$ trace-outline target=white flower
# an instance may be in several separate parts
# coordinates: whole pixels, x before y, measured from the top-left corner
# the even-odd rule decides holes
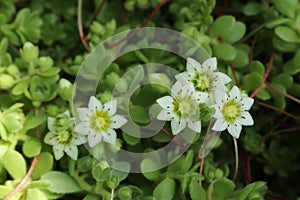
[[[186,71],[175,76],[178,81],[185,82],[187,81],[193,84],[194,87],[196,92],[204,92],[208,94],[208,97],[210,101],[209,104],[210,104],[214,103],[215,95],[216,91],[221,90],[221,91],[225,91],[226,89],[225,84],[229,83],[232,80],[225,74],[217,71],[217,61],[215,57],[214,58],[210,58],[204,61],[205,62],[201,65],[200,63],[195,60],[191,58],[187,58]]]
[[[70,119],[70,114],[67,110],[64,114],[59,114],[56,118],[50,117],[48,117],[48,128],[50,132],[45,136],[44,141],[46,143],[50,145],[53,145],[53,150],[56,161],[62,158],[64,154],[64,152],[74,160],[77,160],[78,154],[78,150],[77,145],[80,145],[86,142],[86,138],[74,132],[74,128],[75,124],[74,120]]]
[[[212,106],[215,108],[215,113],[213,117],[217,119],[212,129],[216,131],[223,131],[228,128],[228,131],[233,137],[238,138],[242,129],[242,125],[247,126],[253,125],[253,120],[251,116],[248,111],[253,104],[254,100],[248,97],[242,97],[240,91],[238,87],[234,86],[228,94],[221,93],[216,96],[216,105]]]
[[[106,143],[116,144],[116,133],[114,129],[117,129],[123,126],[127,121],[125,118],[119,115],[115,115],[117,108],[117,101],[113,100],[108,102],[103,105],[100,101],[93,96],[91,96],[88,104],[88,108],[77,108],[78,115],[80,122],[76,127],[76,129],[80,134],[87,135],[88,142],[90,147],[93,147],[99,143],[103,139]]]
[[[159,114],[158,113],[157,119],[162,120],[171,121],[171,126],[172,132],[175,136],[187,126],[191,129],[197,132],[201,132],[201,122],[199,118],[199,103],[205,102],[207,98],[207,94],[200,92],[196,93],[192,85],[188,84],[181,85],[183,83],[177,82],[171,87],[171,96],[166,96],[161,98],[157,100],[157,103],[163,108]]]

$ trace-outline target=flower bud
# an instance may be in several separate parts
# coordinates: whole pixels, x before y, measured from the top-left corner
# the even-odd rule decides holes
[[[126,187],[122,187],[118,192],[118,196],[119,196],[121,200],[131,200],[132,198],[132,191],[129,187],[125,186]]]
[[[94,33],[98,35],[102,35],[100,36],[104,35],[105,31],[105,28],[100,23],[95,21],[96,22],[93,22],[92,26],[91,24],[91,29],[92,33]]]
[[[103,103],[105,103],[112,100],[112,95],[110,91],[105,91],[96,96],[100,99],[100,101]]]
[[[49,57],[40,57],[38,60],[38,64],[43,71],[48,69],[52,67],[53,65],[53,60]]]
[[[120,78],[118,74],[114,72],[111,73],[107,75],[105,80],[108,87],[110,88],[114,88],[115,86],[115,85],[119,79]]]
[[[58,93],[61,97],[63,99],[67,101],[72,99],[73,91],[73,86],[71,82],[66,79],[62,78],[59,82]]]
[[[11,75],[5,74],[0,74],[0,89],[7,89],[11,88],[14,84],[15,83],[14,79]]]
[[[8,74],[14,77],[19,77],[20,76],[20,72],[17,66],[13,64],[11,65],[9,65],[6,70]]]
[[[116,188],[119,184],[120,183],[119,179],[120,178],[114,175],[111,175],[108,181],[107,182],[107,186],[112,189]]]
[[[22,59],[23,59],[27,62],[31,62],[37,59],[39,54],[39,49],[38,47],[33,45],[32,43],[28,42],[26,42],[23,47],[24,48],[20,50],[20,52]]]
[[[65,114],[58,114],[55,119],[54,124],[54,125],[58,131],[63,131],[69,128],[70,120],[69,121],[69,116]]]

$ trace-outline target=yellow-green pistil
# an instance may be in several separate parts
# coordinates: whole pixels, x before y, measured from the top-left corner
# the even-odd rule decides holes
[[[193,83],[196,90],[196,91],[205,92],[209,92],[210,89],[212,84],[212,78],[208,73],[204,73],[200,74],[201,73],[197,72],[196,73],[193,79],[192,78],[192,83]]]
[[[68,129],[66,130],[57,132],[56,135],[56,137],[59,143],[62,144],[70,144],[72,141],[74,137],[74,132],[72,130]]]
[[[173,111],[179,118],[180,119],[188,119],[195,118],[197,113],[198,108],[196,100],[187,95],[182,97],[178,97],[174,100],[173,104],[174,108]]]
[[[229,123],[232,124],[239,118],[241,117],[241,105],[234,101],[235,100],[231,100],[227,102],[226,102],[222,110],[221,111],[224,117],[224,120]]]
[[[94,130],[96,131],[94,132],[102,132],[106,133],[108,130],[108,129],[112,123],[112,121],[109,115],[108,116],[108,112],[104,112],[102,111],[96,110],[96,112],[90,116],[90,128]]]

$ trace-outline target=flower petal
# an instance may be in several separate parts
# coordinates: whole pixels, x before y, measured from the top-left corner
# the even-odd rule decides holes
[[[173,98],[170,96],[165,96],[156,100],[159,105],[164,109],[172,109],[173,107]]]
[[[96,97],[92,96],[91,96],[88,104],[88,108],[93,112],[95,112],[97,110],[101,111],[102,109],[102,104]]]
[[[64,154],[64,145],[60,144],[53,146],[53,150],[55,159],[58,160],[62,158]]]
[[[171,127],[173,135],[175,135],[182,131],[186,126],[186,121],[183,120],[181,121],[180,122],[178,117],[175,117],[171,122]]]
[[[178,95],[182,95],[183,91],[183,84],[180,82],[178,81],[172,86],[171,91],[171,96],[173,97],[177,97]]]
[[[219,82],[219,79],[223,85],[225,85],[230,82],[231,82],[231,78],[225,74],[221,72],[215,72],[217,76]]]
[[[241,99],[242,108],[245,110],[249,110],[253,104],[254,103],[254,99],[253,99],[249,97],[243,97],[242,101]]]
[[[187,72],[192,73],[196,72],[194,71],[199,71],[201,66],[201,64],[194,59],[192,58],[187,58],[187,62],[186,66]]]
[[[238,139],[242,128],[240,124],[236,123],[234,124],[230,124],[228,128],[228,132],[234,137]]]
[[[96,133],[94,132],[88,135],[88,143],[90,147],[94,147],[95,146],[99,143],[100,143],[102,139],[102,134],[100,133]]]
[[[216,57],[212,57],[214,58],[210,58],[204,61],[202,65],[204,70],[215,71],[217,68],[217,61]]]
[[[69,147],[68,145],[65,149],[66,154],[72,158],[73,160],[77,160],[78,154],[78,150],[77,146],[71,145]]]
[[[104,104],[103,109],[103,111],[107,111],[110,117],[111,116],[112,116],[116,113],[117,109],[117,100],[112,100]]]
[[[117,138],[115,130],[111,129],[108,129],[108,132],[103,134],[103,140],[108,143],[110,143],[114,145],[116,144],[116,138]]]
[[[76,132],[83,135],[88,135],[91,131],[92,133],[92,129],[89,128],[91,127],[89,127],[87,122],[82,122],[78,124],[77,124],[74,130],[76,131],[74,132]]]
[[[233,86],[231,90],[229,91],[228,95],[230,99],[239,98],[241,97],[240,89],[236,86]]]
[[[245,126],[250,126],[254,124],[253,118],[252,117],[249,112],[243,112],[241,118],[239,120],[240,123]]]
[[[187,124],[190,129],[198,133],[202,132],[201,131],[201,121],[189,121],[188,124]]]
[[[79,134],[75,134],[74,138],[72,142],[74,145],[79,145],[83,144],[87,142],[87,138],[84,136]]]
[[[217,131],[223,131],[227,128],[228,124],[228,123],[223,120],[225,119],[217,119],[212,128],[212,130]]]
[[[88,117],[93,113],[87,108],[77,108],[78,117],[80,121],[86,121],[90,118]]]
[[[56,132],[56,129],[54,125],[55,118],[51,117],[48,117],[47,120],[48,129],[52,132]]]
[[[175,76],[176,80],[183,83],[184,84],[190,81],[191,81],[192,75],[192,73],[184,72],[181,73],[176,75]]]
[[[208,98],[208,94],[204,92],[196,92],[195,95],[195,97],[197,101],[197,103],[202,103],[206,102]]]
[[[49,133],[48,132],[44,138],[44,141],[46,144],[53,145],[57,144],[58,142],[56,138],[56,135],[54,133],[50,132]]]
[[[110,119],[112,119],[112,123],[111,128],[117,129],[121,127],[127,123],[127,119],[119,115],[115,115]]]
[[[157,118],[158,120],[169,121],[173,118],[174,114],[170,113],[172,112],[168,110],[161,110],[159,114],[158,113]]]

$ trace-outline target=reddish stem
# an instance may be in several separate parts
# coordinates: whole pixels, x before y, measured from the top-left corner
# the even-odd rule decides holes
[[[111,45],[110,48],[112,48],[116,46],[129,39],[135,35],[139,32],[141,28],[145,27],[149,22],[155,15],[165,2],[167,0],[161,0],[161,1],[153,11],[150,15],[139,27],[139,28],[132,32],[127,36],[121,39],[117,42]]]
[[[270,60],[265,73],[263,77],[262,81],[260,85],[250,96],[252,98],[254,98],[257,94],[263,87],[265,84],[267,78],[270,72],[271,68],[273,64],[275,54],[274,50],[271,55]]]
[[[175,140],[173,141],[180,146],[182,149],[184,146],[178,142],[174,136],[163,127],[159,124],[153,119],[151,122],[157,127],[162,130],[164,134],[168,136],[171,140]]]
[[[80,36],[81,41],[84,46],[89,53],[91,50],[86,41],[86,39],[83,31],[82,22],[82,0],[78,0],[77,18],[78,31]]]
[[[254,49],[257,39],[257,34],[256,34],[252,42],[252,43],[250,51],[249,59],[250,65],[253,61],[253,53]]]
[[[268,87],[274,91],[292,100],[298,103],[299,104],[300,104],[300,100],[286,93],[285,93],[282,91],[278,89],[273,86],[268,82],[267,81],[265,82]]]
[[[255,100],[255,103],[263,106],[276,111],[285,115],[298,121],[300,121],[300,117],[294,115],[283,110],[268,104],[264,103],[260,101]]]
[[[239,83],[237,79],[233,63],[231,62],[233,61],[229,61],[230,68],[232,72],[233,78],[235,83],[239,88]],[[221,35],[219,38],[222,44],[226,43],[225,42],[223,37]]]
[[[102,0],[101,4],[100,4],[92,18],[90,22],[90,25],[95,21],[97,17],[100,13],[102,9],[107,1],[108,0]]]
[[[34,158],[28,171],[24,178],[22,180],[14,190],[4,198],[4,200],[8,200],[14,196],[24,185],[30,177],[32,173],[35,168],[37,161],[39,157],[39,155],[36,155]],[[38,126],[36,130],[37,130],[37,138],[39,141],[41,136],[40,131],[40,127]],[[36,116],[38,115],[39,111],[37,107],[34,110]]]

